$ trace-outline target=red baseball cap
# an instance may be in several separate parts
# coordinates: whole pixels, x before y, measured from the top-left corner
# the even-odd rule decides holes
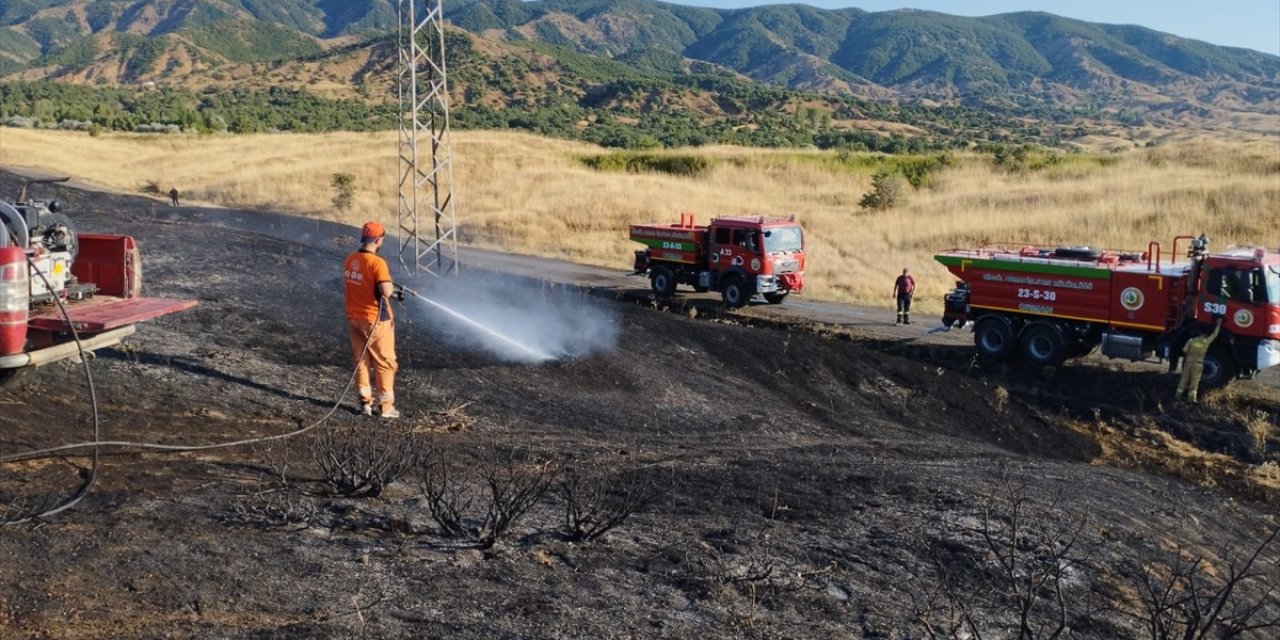
[[[361,236],[363,241],[371,241],[385,236],[385,229],[383,225],[375,221],[371,221],[364,224],[361,230]]]

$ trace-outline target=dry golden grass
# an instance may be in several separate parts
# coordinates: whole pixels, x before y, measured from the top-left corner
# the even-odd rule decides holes
[[[979,156],[963,156],[899,208],[881,213],[864,213],[856,204],[871,185],[870,169],[843,169],[830,153],[717,147],[666,153],[704,155],[715,162],[700,178],[602,172],[583,167],[579,157],[606,152],[588,145],[515,133],[459,132],[452,139],[460,238],[468,244],[627,269],[636,248],[627,238],[628,223],[677,220],[680,211],[692,211],[703,220],[715,215],[796,213],[806,228],[809,245],[809,296],[888,305],[893,278],[905,265],[917,272],[922,310],[936,310],[953,279],[931,259],[936,251],[983,241],[1057,242],[1143,250],[1152,239],[1167,243],[1175,234],[1208,233],[1218,249],[1233,244],[1280,245],[1280,145],[1275,138],[1224,139],[1191,138],[1119,153],[1069,156],[1057,165],[1033,172],[1009,173]],[[222,136],[151,136],[0,129],[0,165],[37,167],[128,192],[137,192],[148,183],[181,189],[185,203],[280,211],[356,223],[368,217],[394,223],[397,199],[397,142],[395,133],[358,134]],[[351,173],[358,189],[353,210],[344,216],[333,210],[330,180],[333,173]]]

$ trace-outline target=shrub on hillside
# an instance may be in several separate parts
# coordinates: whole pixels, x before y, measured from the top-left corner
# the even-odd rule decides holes
[[[331,203],[341,212],[345,212],[350,209],[356,190],[353,175],[346,173],[336,173],[331,175],[331,185],[336,191]]]
[[[653,172],[685,177],[697,177],[709,170],[713,163],[709,158],[696,155],[615,153],[583,157],[582,161],[586,166],[595,170],[634,173]]]
[[[898,174],[885,171],[879,171],[872,178],[873,185],[871,191],[864,195],[858,205],[864,209],[879,210],[886,210],[902,204],[905,200],[905,193],[907,186],[906,180]]]
[[[955,161],[952,155],[945,153],[940,153],[927,156],[911,156],[903,157],[898,163],[899,170],[911,186],[917,189],[929,186],[934,175],[943,169],[954,165]]]

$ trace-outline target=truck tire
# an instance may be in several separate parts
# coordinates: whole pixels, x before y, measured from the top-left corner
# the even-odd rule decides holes
[[[782,291],[784,292],[771,293],[767,293],[763,296],[769,304],[779,304],[785,300],[789,293],[790,292]]]
[[[735,275],[726,277],[721,284],[721,289],[722,299],[726,307],[732,309],[739,308],[746,305],[750,297],[745,283],[741,277]]]
[[[676,282],[674,273],[669,267],[660,265],[652,268],[650,272],[652,290],[658,296],[663,298],[672,296],[675,292],[676,288]]]
[[[1021,353],[1028,363],[1039,366],[1059,366],[1066,358],[1067,348],[1059,331],[1050,325],[1037,322],[1030,325],[1023,330],[1020,337]]]
[[[1001,318],[989,316],[978,321],[974,328],[975,348],[981,357],[994,362],[1000,362],[1006,360],[1014,350],[1015,342],[1008,322]]]
[[[1223,387],[1239,376],[1239,368],[1229,349],[1221,345],[1214,345],[1207,352],[1204,358],[1200,384],[1200,389],[1214,389]]]

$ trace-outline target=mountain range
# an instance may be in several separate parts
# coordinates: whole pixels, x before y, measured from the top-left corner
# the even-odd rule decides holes
[[[1274,116],[1280,113],[1280,57],[1252,50],[1218,46],[1133,25],[1096,24],[1034,11],[969,18],[917,10],[869,12],[854,8],[825,10],[798,4],[727,10],[684,6],[649,0],[452,0],[444,4],[452,41],[467,43],[451,62],[457,99],[498,107],[521,96],[550,93],[599,102],[601,88],[620,77],[677,78],[677,86],[690,86],[689,77],[718,77],[818,95],[976,107],[1029,116],[1055,110],[1126,116],[1179,124],[1253,118],[1262,130],[1275,130]],[[342,96],[385,96],[393,78],[398,0],[0,0],[0,79],[53,80],[102,86],[154,83],[187,86],[278,84]],[[695,88],[646,99],[731,112],[721,92]]]

